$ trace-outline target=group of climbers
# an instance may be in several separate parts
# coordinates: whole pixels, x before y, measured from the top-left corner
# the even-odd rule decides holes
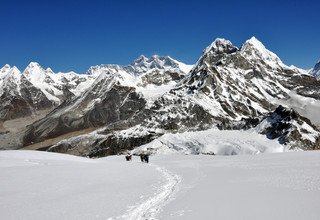
[[[142,162],[149,163],[149,154],[145,153],[141,153],[140,156],[141,163]],[[129,153],[125,156],[126,160],[127,161],[131,161],[132,159],[132,154]]]

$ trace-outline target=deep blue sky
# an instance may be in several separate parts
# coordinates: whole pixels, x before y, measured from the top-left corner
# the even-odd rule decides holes
[[[320,1],[302,0],[274,0],[262,1],[230,0],[210,1],[198,0],[194,1],[162,0],[154,1],[130,0],[95,0],[69,0],[32,1],[0,0],[0,66],[6,64],[15,65],[22,71],[30,61],[38,61],[44,68],[49,66],[55,71],[70,71],[85,72],[89,66],[104,63],[128,64],[142,53],[148,56],[153,54],[166,55],[187,63],[194,63],[199,57],[203,49],[217,37],[221,37],[231,40],[235,45],[239,46],[247,39],[254,35],[264,43],[266,47],[274,52],[288,65],[292,64],[304,68],[311,68],[320,58]]]

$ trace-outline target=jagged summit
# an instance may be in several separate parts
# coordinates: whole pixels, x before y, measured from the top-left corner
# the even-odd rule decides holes
[[[142,55],[141,55],[136,59],[135,59],[133,63],[138,63],[147,61],[148,59],[146,56]]]
[[[263,43],[254,36],[247,40],[246,40],[244,44],[239,48],[233,45],[230,41],[223,38],[218,38],[213,41],[203,52],[202,57],[211,56],[214,60],[218,60],[225,54],[231,54],[235,52],[239,52],[244,58],[251,62],[256,63],[257,61],[260,63],[262,62],[266,64],[271,68],[279,68],[286,67],[282,62],[278,56],[266,48]],[[201,63],[201,57],[200,60]]]
[[[0,82],[4,76],[5,77],[10,71],[12,71],[13,68],[14,68],[18,69],[14,66],[14,67],[12,67],[8,64],[4,65],[0,70]]]
[[[262,42],[258,40],[255,36],[253,36],[245,42],[244,45],[251,45],[256,48],[261,48],[259,49],[264,50],[266,49]]]
[[[153,69],[157,69],[161,70],[168,69],[175,69],[179,68],[179,62],[175,60],[168,56],[165,56],[153,55],[149,58],[148,58],[143,55],[141,55],[132,63],[131,64],[124,67],[127,71],[134,72],[134,74],[141,74],[141,73],[150,71]]]
[[[82,129],[95,129],[99,128],[99,132],[92,135],[79,137],[79,141],[71,142],[67,141],[68,145],[55,144],[54,150],[65,152],[78,152],[82,155],[99,156],[117,153],[120,149],[131,149],[136,146],[146,143],[166,133],[204,130],[215,127],[221,129],[246,129],[254,127],[280,104],[289,107],[296,99],[308,101],[310,97],[320,100],[319,86],[320,82],[309,76],[303,76],[298,68],[286,67],[275,54],[270,51],[257,38],[251,37],[239,48],[226,39],[218,38],[207,47],[193,68],[170,57],[155,55],[148,57],[141,55],[130,64],[126,65],[118,65],[112,64],[92,66],[85,75],[68,74],[51,74],[51,69],[43,69],[39,64],[32,62],[28,67],[29,72],[40,71],[30,75],[36,80],[28,80],[27,76],[20,74],[22,81],[28,81],[30,88],[26,92],[33,92],[37,102],[39,95],[47,98],[47,104],[58,105],[53,111],[28,127],[22,138],[24,145],[40,142],[49,138],[57,138],[69,132],[87,132]],[[297,128],[289,142],[294,142],[302,139],[309,133],[316,138],[310,140],[310,148],[317,145],[318,133],[309,128],[308,132],[303,132],[311,123],[304,119],[298,122],[300,127],[293,122],[292,128]],[[9,105],[10,109],[14,109],[17,105]],[[7,91],[18,86],[12,85]],[[270,128],[278,128],[276,124]],[[26,105],[34,102],[29,100]]]
[[[243,44],[240,49],[241,54],[247,59],[254,63],[258,60],[260,63],[262,62],[266,63],[269,67],[270,68],[274,69],[281,68],[285,67],[288,68],[287,66],[283,64],[283,63],[278,56],[266,48],[263,43],[256,38],[257,37],[252,37]]]
[[[42,70],[44,70],[39,63],[35,62],[30,62],[28,66],[27,66],[23,72],[23,74],[36,74],[41,73]]]
[[[28,69],[28,67],[31,68],[37,67],[41,67],[39,63],[34,61],[32,61],[32,63],[31,61],[27,67]]]
[[[0,67],[0,72],[4,72],[6,70],[11,68],[12,67],[8,64],[5,64],[1,69]]]
[[[225,53],[230,53],[235,52],[238,48],[234,46],[231,42],[232,41],[227,40],[223,38],[217,38],[204,50],[204,53],[218,53],[216,54]]]
[[[148,73],[156,71],[162,71],[180,72],[185,73],[189,72],[193,65],[188,65],[178,61],[174,59],[169,56],[154,55],[149,58],[143,55],[141,55],[130,64],[128,65],[104,64],[93,66],[88,69],[87,74],[92,75],[98,75],[104,72],[108,72],[112,73],[117,72],[126,72],[134,76],[138,76],[144,73]]]

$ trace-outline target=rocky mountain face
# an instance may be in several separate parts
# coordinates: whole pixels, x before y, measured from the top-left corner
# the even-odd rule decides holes
[[[21,74],[19,70],[15,67],[11,67],[7,65],[0,69],[0,97],[1,101],[0,108],[0,121],[4,121],[30,115],[34,112],[40,110],[53,108],[55,103],[46,96],[40,89],[36,87],[29,81],[25,75]]]
[[[292,109],[287,109],[280,105],[277,109],[262,120],[256,128],[259,133],[264,134],[270,139],[278,139],[279,143],[284,144],[290,144],[292,148],[299,148],[305,150],[309,150],[311,149],[316,150],[320,149],[320,140],[319,131],[317,127],[312,124],[310,120],[302,116]]]
[[[218,39],[206,48],[198,61],[189,73],[180,78],[176,85],[162,95],[157,97],[130,118],[112,123],[89,135],[76,137],[56,144],[49,149],[51,151],[66,152],[95,157],[117,153],[149,142],[166,133],[204,130],[215,127],[219,129],[247,129],[256,127],[258,132],[265,135],[271,139],[278,139],[280,143],[285,144],[290,148],[317,149],[319,145],[319,130],[312,124],[310,120],[291,109],[293,101],[292,92],[296,98],[313,98],[318,99],[318,89],[319,83],[300,69],[286,66],[275,54],[265,48],[262,43],[253,37],[245,42],[239,49],[226,39]],[[277,106],[283,102],[288,103],[287,108]],[[139,60],[145,61],[145,57],[140,57]]]
[[[89,128],[95,128],[121,121],[127,121],[134,116],[144,112],[148,100],[151,100],[160,95],[175,85],[178,80],[186,73],[179,68],[180,62],[176,61],[169,57],[164,57],[154,56],[149,59],[142,56],[128,66],[110,65],[102,65],[91,67],[88,71],[88,75],[96,78],[89,88],[81,95],[61,105],[44,118],[36,122],[28,127],[23,140],[23,144],[27,145],[45,140],[48,138],[53,138],[66,133],[77,131]],[[184,67],[191,68],[184,64]],[[147,97],[143,95],[148,93]],[[145,119],[145,116],[140,117]]]
[[[260,41],[253,37],[238,48],[229,41],[224,39],[217,39],[203,51],[202,55],[194,66],[190,66],[177,61],[169,57],[153,56],[149,58],[141,56],[132,63],[126,66],[116,65],[100,65],[91,67],[85,76],[72,73],[64,74],[52,74],[50,69],[44,70],[33,64],[29,67],[41,73],[41,81],[43,85],[37,89],[50,101],[56,103],[58,98],[61,104],[45,117],[28,126],[24,131],[21,146],[29,146],[44,141],[40,148],[52,151],[92,157],[96,157],[114,154],[148,143],[166,133],[206,130],[211,128],[224,129],[254,129],[271,139],[276,139],[290,148],[311,149],[318,149],[320,132],[317,127],[312,124],[313,119],[305,107],[307,102],[320,102],[319,81],[297,68],[289,67],[282,62],[279,57],[267,49]],[[34,74],[29,70],[23,74],[28,81],[32,83]],[[87,129],[91,130],[80,136],[76,133]],[[71,93],[71,97],[60,92],[64,89]],[[65,134],[75,134],[70,138],[63,138]],[[56,141],[49,144],[44,142],[49,139]]]
[[[312,71],[311,72],[311,73],[314,77],[319,78],[320,76],[320,60],[314,67]]]

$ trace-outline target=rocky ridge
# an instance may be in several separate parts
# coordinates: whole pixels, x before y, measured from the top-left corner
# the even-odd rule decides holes
[[[85,156],[102,156],[112,154],[147,143],[166,133],[206,130],[211,128],[226,129],[245,129],[257,127],[258,132],[272,139],[277,138],[280,143],[287,145],[291,148],[314,149],[319,149],[319,130],[311,121],[294,110],[290,110],[290,103],[287,108],[279,107],[279,103],[284,102],[288,103],[292,102],[292,91],[296,92],[300,98],[308,97],[317,98],[316,88],[318,84],[317,80],[307,75],[299,69],[287,66],[273,53],[265,48],[266,47],[254,37],[246,41],[239,49],[226,39],[217,39],[204,50],[200,58],[191,71],[187,74],[170,90],[154,100],[130,118],[106,125],[106,127],[92,133],[92,141],[83,146],[83,139],[79,137],[58,143],[50,148],[51,151],[62,151],[67,152],[75,147],[81,149],[86,149]],[[284,117],[266,127],[261,126],[267,122],[274,121],[273,117],[283,111],[294,112],[295,117]],[[86,135],[85,140],[90,140],[90,136]],[[315,92],[311,93],[310,87]]]
[[[297,105],[304,100],[319,102],[319,81],[301,69],[285,65],[278,56],[271,52],[257,38],[253,37],[237,48],[229,41],[221,38],[217,39],[205,49],[197,62],[194,66],[186,65],[171,58],[154,55],[150,59],[142,55],[132,63],[125,66],[111,64],[94,66],[84,75],[74,73],[54,74],[51,69],[44,69],[34,62],[30,64],[18,80],[9,80],[13,82],[26,80],[37,89],[36,91],[57,107],[46,116],[30,125],[24,130],[21,141],[21,146],[27,146],[44,141],[58,138],[54,144],[42,144],[41,148],[51,151],[75,154],[83,156],[96,157],[119,153],[148,143],[164,134],[206,130],[211,128],[222,129],[254,129],[271,139],[275,139],[292,149],[319,149],[319,129],[312,123],[313,119],[305,108]],[[87,129],[95,130],[93,132],[59,141],[59,137],[69,133],[83,131]],[[0,70],[0,76],[7,75],[8,65]],[[41,86],[34,81],[35,77]]]

